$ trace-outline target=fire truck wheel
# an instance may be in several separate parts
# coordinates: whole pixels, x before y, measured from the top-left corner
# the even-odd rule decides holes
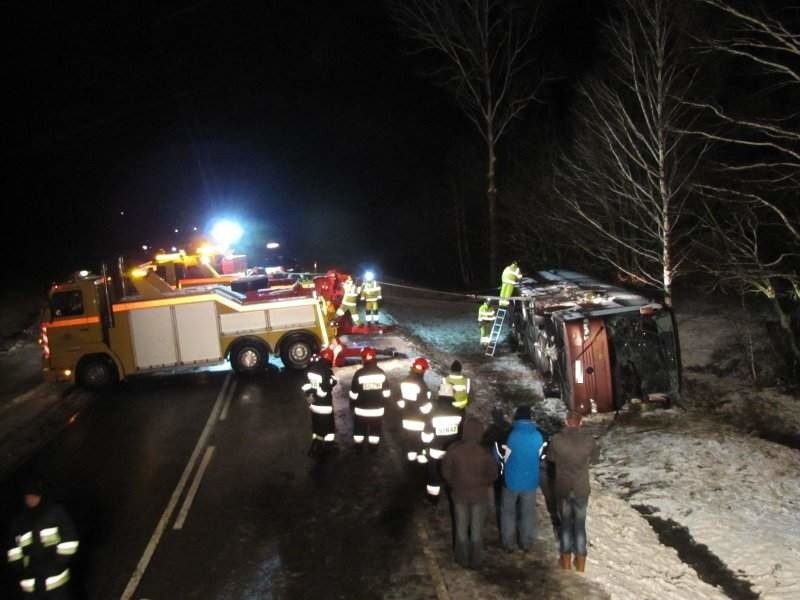
[[[280,355],[285,366],[292,369],[301,370],[306,368],[312,355],[317,351],[318,346],[315,340],[310,336],[299,334],[288,337],[281,342]]]
[[[83,359],[80,363],[77,370],[77,380],[80,385],[85,388],[95,390],[99,390],[109,386],[115,382],[117,378],[116,368],[109,358],[104,356],[91,356]]]
[[[257,342],[247,340],[243,340],[236,343],[232,348],[230,352],[230,359],[233,369],[240,374],[250,374],[263,371],[266,365],[268,352],[264,345]]]

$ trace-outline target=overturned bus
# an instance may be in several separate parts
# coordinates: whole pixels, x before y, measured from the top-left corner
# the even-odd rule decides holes
[[[678,400],[681,390],[680,358],[677,332],[673,311],[638,294],[575,272],[563,270],[538,271],[533,278],[524,278],[518,287],[519,293],[510,308],[512,334],[515,341],[530,357],[545,379],[545,394],[560,395],[569,409],[583,414],[614,411],[631,401],[668,403]]]

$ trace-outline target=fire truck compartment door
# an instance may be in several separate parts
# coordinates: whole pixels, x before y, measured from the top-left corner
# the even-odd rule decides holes
[[[135,363],[138,369],[144,369],[161,366],[178,364],[177,348],[173,321],[172,308],[168,306],[138,309],[130,312],[130,321]]]
[[[277,308],[269,310],[269,324],[271,329],[296,328],[314,326],[316,322],[316,316],[313,303],[308,305],[282,308]]]
[[[173,307],[175,315],[175,325],[177,332],[179,359],[180,363],[187,364],[221,360],[220,339],[216,309],[216,305],[213,301],[189,304],[177,305]]]
[[[263,331],[267,328],[265,312],[264,310],[247,312],[220,314],[220,326],[223,334],[228,335],[256,331]]]

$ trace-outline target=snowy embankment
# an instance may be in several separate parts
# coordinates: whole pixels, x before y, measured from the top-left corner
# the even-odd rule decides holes
[[[780,408],[787,430],[797,432],[800,414],[796,400],[771,392],[758,397],[725,389],[726,380],[700,373],[709,355],[718,355],[735,336],[736,319],[718,318],[706,324],[702,314],[680,331],[684,362],[692,369],[683,408],[596,418],[588,425],[602,434],[600,462],[593,467],[593,487],[588,523],[590,544],[586,578],[599,584],[612,598],[800,598],[800,485],[798,481],[800,458],[796,450],[759,439],[734,425],[724,409],[741,414],[763,403]],[[496,359],[484,357],[478,344],[476,316],[477,304],[454,300],[424,299],[389,289],[386,311],[429,351],[441,371],[455,358],[459,358],[474,381],[473,411],[490,423],[492,410],[499,408],[507,419],[518,404],[533,403],[538,424],[550,433],[557,429],[565,411],[560,402],[542,399],[541,384],[531,366],[506,345],[499,347]],[[706,395],[748,397],[748,401],[727,401],[721,410],[710,414],[702,401]],[[544,515],[540,515],[540,540],[552,555],[554,569],[557,549]],[[702,389],[703,399],[692,396]]]

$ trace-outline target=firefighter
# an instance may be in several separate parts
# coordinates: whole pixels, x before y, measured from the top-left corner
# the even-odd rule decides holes
[[[25,511],[12,521],[6,546],[8,564],[15,573],[23,597],[32,599],[63,600],[69,599],[70,564],[73,560],[79,547],[79,542],[75,526],[63,507],[49,502],[40,480],[29,480],[24,488]]]
[[[343,316],[348,310],[351,315],[353,323],[356,324],[359,322],[359,316],[357,308],[357,301],[361,291],[349,274],[343,284],[343,295],[341,303],[337,312],[338,316]]]
[[[514,289],[518,282],[522,279],[522,275],[516,260],[515,260],[503,270],[501,278],[501,284],[499,306],[504,307],[509,305],[508,299],[513,295]]]
[[[478,319],[480,335],[480,343],[484,345],[489,344],[491,331],[496,315],[495,311],[491,304],[491,299],[486,298],[480,306],[478,310]]]
[[[334,358],[334,351],[329,348],[324,348],[319,353],[311,357],[307,375],[307,382],[302,386],[302,390],[307,394],[310,404],[311,417],[312,439],[308,452],[308,456],[317,457],[335,449],[335,422],[333,410],[333,388],[337,382],[332,369]]]
[[[428,478],[426,489],[430,501],[436,505],[441,493],[441,461],[450,445],[458,439],[463,416],[463,412],[454,405],[454,392],[453,387],[446,378],[441,383],[434,406],[428,416],[425,429],[421,437],[428,446],[427,451],[429,457],[428,470]]]
[[[429,368],[429,363],[425,358],[419,357],[413,361],[409,374],[400,384],[401,397],[397,403],[402,415],[403,444],[408,462],[418,462],[423,464],[428,461],[420,436],[425,428],[426,416],[432,408],[431,399],[431,393],[424,380],[425,373]]]
[[[385,410],[385,402],[391,398],[391,392],[388,380],[384,371],[377,366],[377,360],[376,351],[370,347],[366,347],[361,352],[362,366],[353,376],[349,397],[354,410],[354,416],[353,439],[357,448],[363,448],[363,443],[366,437],[371,451],[376,451],[381,438],[382,420]]]
[[[450,369],[450,374],[446,377],[446,381],[452,386],[453,394],[453,399],[452,403],[454,407],[464,412],[469,402],[470,384],[470,379],[462,374],[462,366],[459,360],[454,360]]]
[[[381,288],[380,284],[376,281],[372,272],[368,271],[365,275],[365,282],[361,289],[361,298],[365,303],[365,319],[367,323],[378,323],[379,319],[378,310],[379,312],[379,303],[382,299]]]

